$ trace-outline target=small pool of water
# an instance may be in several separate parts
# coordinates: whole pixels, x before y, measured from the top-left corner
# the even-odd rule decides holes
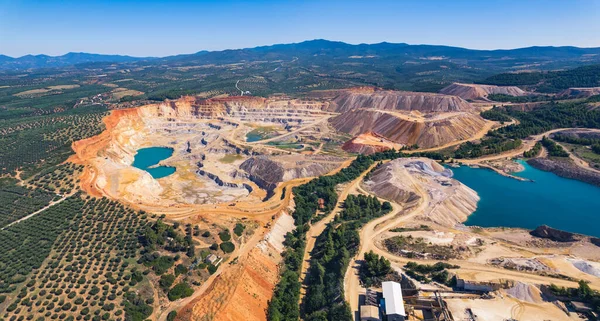
[[[151,147],[139,149],[134,157],[134,162],[133,160],[132,166],[146,171],[151,174],[153,178],[158,179],[172,174],[176,171],[176,167],[166,166],[156,166],[159,162],[168,158],[171,157],[174,151],[172,148],[164,147]]]
[[[491,170],[482,168],[471,168],[467,166],[452,169],[455,178],[475,190],[481,198],[477,209],[464,224],[486,227],[517,227],[533,229],[540,225],[545,224],[558,229],[600,237],[600,188],[592,185],[575,180],[560,177],[552,173],[536,169],[523,161],[518,161],[525,166],[525,170],[515,175],[530,179],[535,182],[524,182],[500,175]]]
[[[252,142],[259,141],[263,139],[263,135],[251,132],[250,132],[246,134],[246,142]]]

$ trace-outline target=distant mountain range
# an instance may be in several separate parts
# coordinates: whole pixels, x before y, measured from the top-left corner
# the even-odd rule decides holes
[[[233,50],[213,51],[202,51],[194,54],[180,55],[158,58],[143,58],[119,55],[109,55],[82,53],[69,53],[61,56],[31,55],[16,58],[0,55],[0,69],[11,69],[16,70],[73,66],[79,64],[103,62],[108,63],[133,63],[143,61],[150,63],[170,63],[177,65],[212,63],[230,63],[266,60],[289,60],[297,58],[307,61],[339,60],[376,59],[380,62],[401,62],[414,59],[435,61],[440,60],[449,60],[455,63],[461,63],[479,65],[487,69],[497,67],[501,69],[511,68],[528,69],[551,69],[566,66],[571,67],[584,64],[600,63],[600,48],[556,47],[532,47],[503,50],[476,50],[457,47],[432,45],[411,45],[403,43],[384,43],[354,45],[341,42],[322,40],[312,40],[299,43],[275,45]]]
[[[68,53],[61,56],[35,55],[28,55],[17,58],[10,57],[5,55],[0,55],[0,69],[23,69],[42,68],[65,67],[83,63],[106,62],[112,62],[117,63],[130,62],[149,59],[147,58],[140,58],[121,55],[108,55],[84,53]]]

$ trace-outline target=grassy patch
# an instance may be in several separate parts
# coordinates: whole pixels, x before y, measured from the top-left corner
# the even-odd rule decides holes
[[[237,154],[226,154],[222,159],[221,157],[220,162],[229,164],[234,162],[243,158],[241,155]]]

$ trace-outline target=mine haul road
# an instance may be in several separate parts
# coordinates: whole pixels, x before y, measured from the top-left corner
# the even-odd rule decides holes
[[[300,297],[300,302],[306,293],[306,287],[304,283],[308,270],[312,256],[311,255],[318,237],[324,231],[327,226],[335,217],[338,214],[342,211],[344,202],[349,194],[357,192],[359,184],[362,180],[377,164],[376,163],[372,165],[357,178],[346,185],[338,197],[338,200],[334,209],[325,217],[316,223],[312,225],[307,233],[306,239],[307,241],[304,252],[300,276],[300,281],[302,285]]]
[[[498,154],[495,154],[472,159],[455,159],[456,162],[467,164],[477,164],[484,161],[487,161],[503,159],[508,159],[516,157],[523,154],[523,152],[529,150],[538,142],[545,136],[548,136],[555,133],[567,130],[584,130],[594,132],[600,132],[600,129],[578,128],[559,128],[557,129],[553,129],[537,135],[534,135],[524,140],[521,147]],[[581,166],[580,162],[576,161],[575,163]],[[582,167],[586,168],[585,166]]]

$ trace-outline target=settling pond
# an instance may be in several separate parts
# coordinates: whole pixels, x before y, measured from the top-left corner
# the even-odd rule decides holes
[[[519,161],[526,169],[514,175],[533,180],[535,182],[526,182],[503,176],[489,169],[464,166],[452,169],[455,178],[476,191],[481,199],[476,210],[464,224],[471,226],[492,227],[516,227],[533,229],[540,225],[545,224],[558,229],[600,237],[600,188],[583,182],[560,177],[550,172],[542,171],[532,167],[523,161]]]
[[[134,157],[134,161],[132,164],[132,166],[146,171],[151,174],[153,178],[158,179],[172,174],[176,171],[176,167],[164,166],[156,166],[159,162],[168,158],[171,157],[174,151],[172,148],[164,147],[150,147],[148,148],[139,149]]]

